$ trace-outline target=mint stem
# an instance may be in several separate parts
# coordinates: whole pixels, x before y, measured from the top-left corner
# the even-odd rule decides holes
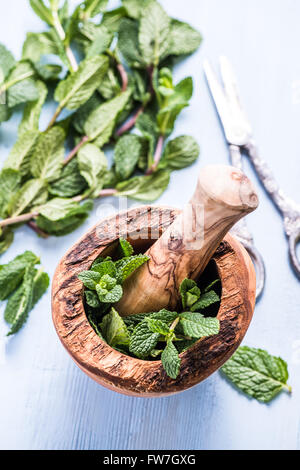
[[[55,8],[52,12],[54,23],[54,27],[61,41],[64,43],[65,39],[66,39],[66,35],[59,18],[58,12]],[[72,72],[74,72],[78,70],[78,65],[75,57],[69,45],[65,46],[65,50],[67,58],[69,63],[71,73]]]
[[[81,149],[83,145],[89,141],[89,137],[88,136],[84,136],[82,139],[74,148],[67,156],[64,161],[64,165],[66,165],[72,160],[74,156],[76,156],[79,150]]]
[[[27,226],[32,229],[35,233],[44,239],[50,238],[49,237],[49,235],[41,229],[38,226],[35,222],[31,220],[32,221],[27,222]]]
[[[134,127],[139,116],[144,110],[144,105],[142,105],[131,118],[124,123],[117,131],[116,133],[117,137],[119,137],[123,135],[124,133],[128,132]]]
[[[122,82],[122,92],[124,92],[127,90],[128,84],[128,76],[126,71],[124,67],[121,63],[117,63],[117,68],[119,72]]]
[[[39,215],[38,212],[34,212],[30,213],[24,214],[18,216],[5,219],[0,221],[0,227],[5,227],[11,225],[27,222],[36,217]]]
[[[61,114],[62,110],[62,109],[59,105],[55,112],[47,127],[45,131],[46,132],[52,128],[60,114]]]
[[[150,175],[155,172],[159,164],[162,154],[164,142],[164,136],[162,135],[160,135],[158,140],[154,156],[154,160],[152,165],[150,166],[146,172],[146,175]]]

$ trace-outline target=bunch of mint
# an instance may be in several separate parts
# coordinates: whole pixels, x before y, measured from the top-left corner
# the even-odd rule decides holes
[[[216,317],[205,316],[207,307],[215,305],[215,315],[219,306],[220,298],[212,288],[219,280],[215,281],[205,288],[201,290],[195,281],[186,279],[182,282],[180,289],[182,304],[182,312],[172,312],[165,309],[158,312],[143,313],[122,318],[113,306],[123,296],[122,282],[150,258],[144,255],[134,255],[133,249],[128,241],[120,238],[120,259],[113,261],[110,257],[97,259],[89,271],[84,271],[78,276],[85,286],[85,292],[86,310],[89,321],[98,335],[111,346],[121,352],[141,359],[148,360],[155,358],[161,358],[163,366],[168,376],[174,379],[178,376],[180,369],[180,359],[179,354],[194,344],[198,339],[219,333],[220,324]]]
[[[26,252],[18,256],[7,264],[0,266],[0,301],[7,300],[4,316],[5,320],[10,326],[10,330],[8,336],[15,334],[19,331],[26,321],[30,312],[47,290],[49,285],[49,278],[48,274],[44,272],[42,268],[38,269],[35,266],[40,263],[40,259],[35,254],[30,251]]]
[[[76,229],[88,216],[93,206],[93,199],[109,196],[127,196],[142,201],[155,201],[168,187],[171,172],[190,166],[199,156],[199,146],[193,137],[183,135],[168,141],[180,112],[189,104],[193,91],[193,83],[190,77],[174,84],[172,70],[174,63],[196,50],[201,42],[201,35],[186,23],[169,17],[156,0],[123,0],[119,8],[110,11],[108,0],[81,0],[73,12],[69,10],[68,0],[29,0],[32,10],[48,25],[44,32],[27,34],[21,60],[17,62],[5,46],[0,45],[0,122],[9,119],[16,107],[25,104],[16,142],[5,162],[0,175],[0,253],[6,250],[13,241],[14,230],[22,223],[26,223],[41,236],[63,236]],[[40,130],[39,123],[44,104],[52,95],[57,103],[56,110],[46,129]],[[114,144],[114,157],[111,166],[102,150]]]

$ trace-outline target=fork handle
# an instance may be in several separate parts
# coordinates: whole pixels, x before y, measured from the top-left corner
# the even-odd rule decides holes
[[[273,175],[272,171],[266,162],[259,155],[256,143],[251,139],[248,144],[245,145],[245,148],[248,154],[250,160],[256,172],[256,173],[265,189],[279,210],[282,214],[286,215],[293,210],[294,202],[290,199],[283,193]]]

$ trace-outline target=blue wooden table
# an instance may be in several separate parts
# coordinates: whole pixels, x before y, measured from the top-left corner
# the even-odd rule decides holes
[[[267,271],[266,292],[256,308],[254,318],[244,342],[250,346],[261,347],[288,360],[293,396],[283,394],[268,406],[260,404],[238,393],[217,373],[198,386],[177,396],[161,399],[128,398],[104,389],[85,376],[74,364],[63,349],[54,331],[51,319],[49,291],[31,315],[27,325],[17,336],[7,341],[3,338],[6,330],[1,314],[0,367],[0,448],[9,449],[291,449],[300,448],[300,289],[288,263],[287,248],[280,217],[257,182],[261,203],[259,209],[249,217],[249,225],[254,233],[257,246],[264,254]],[[170,15],[189,22],[202,31],[204,40],[201,50],[176,68],[176,79],[192,74],[195,85],[195,93],[190,107],[183,112],[176,128],[176,134],[189,133],[195,136],[201,145],[201,158],[193,167],[173,174],[170,187],[159,202],[179,207],[188,200],[197,178],[198,168],[209,163],[224,163],[228,161],[228,153],[203,76],[202,62],[206,56],[215,63],[221,53],[229,56],[238,75],[243,102],[252,123],[261,154],[271,165],[280,183],[293,198],[300,201],[300,148],[299,141],[300,119],[300,2],[296,0],[186,0],[183,5],[182,0],[161,0]],[[4,262],[28,248],[40,254],[47,271],[52,275],[59,259],[77,238],[112,210],[98,203],[91,218],[76,233],[61,239],[38,240],[26,227],[18,230],[15,244],[0,260]],[[24,0],[12,0],[2,5],[0,21],[0,41],[8,46],[19,58],[26,31],[39,31],[42,26]],[[0,161],[3,161],[16,138],[16,126],[20,115],[0,126]],[[53,110],[49,109],[43,117],[43,127]],[[247,163],[246,171],[255,182],[255,176]]]

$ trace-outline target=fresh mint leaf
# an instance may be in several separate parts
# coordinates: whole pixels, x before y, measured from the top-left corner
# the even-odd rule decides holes
[[[287,363],[281,358],[270,355],[267,351],[259,349],[244,346],[239,348],[231,358],[225,364],[221,370],[232,383],[239,389],[248,395],[264,403],[268,403],[278,395],[283,389],[291,393],[291,387],[287,385],[288,375]]]
[[[49,187],[49,192],[54,196],[65,198],[70,198],[77,195],[84,193],[88,186],[86,181],[80,174],[78,162],[77,158],[73,158],[68,164],[64,166],[59,178],[52,183]]]
[[[131,257],[124,258],[121,262],[119,269],[118,269],[121,275],[122,281],[124,281],[135,271],[141,266],[147,262],[150,258],[149,257],[145,255],[139,254],[140,255],[129,256]]]
[[[82,271],[82,272],[78,274],[78,278],[82,281],[85,287],[92,290],[96,290],[96,286],[98,282],[99,282],[101,278],[101,274],[97,273],[99,272],[89,271]]]
[[[40,179],[30,179],[17,191],[11,199],[8,205],[7,210],[10,217],[14,217],[22,214],[25,210],[29,210],[35,205],[42,204],[46,202],[48,194],[47,190],[47,186],[44,180]]]
[[[51,10],[44,4],[43,0],[30,0],[30,4],[35,13],[45,22],[49,25],[53,25],[53,18]]]
[[[182,303],[184,309],[189,308],[200,298],[201,292],[195,281],[194,280],[185,278],[182,282],[179,289],[181,297]]]
[[[105,339],[109,345],[113,347],[116,346],[128,346],[130,340],[126,325],[123,320],[118,313],[113,307],[108,315],[104,316],[101,325],[101,330]]]
[[[172,312],[165,309],[163,309],[158,312],[151,313],[150,318],[156,320],[160,320],[166,323],[171,323],[177,318],[178,314],[177,312]]]
[[[122,255],[122,257],[129,257],[134,254],[134,250],[131,244],[126,240],[120,237],[119,242]]]
[[[18,256],[8,263],[0,266],[0,300],[5,300],[18,286],[22,280],[24,276],[26,270],[28,266],[34,266],[40,262],[39,258],[33,253],[30,251],[26,251],[26,252]]]
[[[171,23],[171,29],[170,34],[171,36],[170,47],[168,51],[168,55],[175,55],[175,56],[191,54],[197,50],[201,44],[202,38],[199,32],[193,28],[188,24],[172,18]]]
[[[214,304],[219,302],[220,300],[219,296],[212,290],[207,292],[206,292],[202,295],[201,296],[199,300],[191,306],[190,305],[190,310],[193,312],[198,312],[196,311],[202,310]]]
[[[75,204],[71,206],[65,217],[62,217],[56,220],[51,220],[41,214],[38,217],[36,221],[38,227],[50,235],[61,236],[67,235],[76,229],[86,220],[90,213],[93,207],[93,202],[89,200],[82,204]]]
[[[97,89],[101,96],[106,100],[110,100],[119,95],[121,91],[121,87],[119,82],[119,78],[116,72],[111,66],[108,70],[108,71],[100,85]]]
[[[33,291],[31,308],[35,308],[34,307],[45,293],[48,289],[50,283],[50,279],[48,274],[41,268],[40,270],[36,270],[35,272],[33,286]]]
[[[0,230],[0,254],[2,254],[10,247],[13,242],[14,238],[14,234],[10,227],[7,227],[3,229],[5,230]]]
[[[29,102],[30,101],[35,101],[39,98],[39,94],[38,89],[36,85],[36,81],[33,77],[35,76],[35,71],[29,61],[20,61],[16,66],[10,73],[7,79],[7,83],[10,84],[7,95],[8,97],[8,107],[12,108],[20,104]]]
[[[83,17],[84,19],[88,18],[92,18],[99,14],[99,13],[103,13],[106,9],[108,2],[108,0],[85,0],[83,3],[83,10],[84,12]]]
[[[18,295],[14,295],[14,305],[15,313],[13,321],[9,332],[6,336],[10,336],[17,333],[27,321],[28,315],[32,305],[33,295],[34,280],[35,270],[33,266],[29,265],[25,271],[24,278],[23,282],[21,286],[18,290]],[[9,313],[6,313],[7,318]]]
[[[169,334],[170,332],[169,326],[163,321],[158,319],[154,319],[150,317],[146,319],[149,329],[154,333],[159,333],[159,334],[164,336]]]
[[[29,130],[29,129],[20,134],[18,138],[6,160],[4,163],[4,169],[11,169],[19,171],[22,177],[27,177],[30,173],[30,161],[37,142],[40,134],[39,134],[38,130]]]
[[[88,290],[86,290],[85,293],[86,303],[91,307],[96,309],[100,307],[101,304],[100,303],[98,296],[95,292]]]
[[[143,59],[147,65],[151,65],[158,66],[160,62],[166,55],[171,44],[171,28],[170,19],[159,3],[153,0],[143,10],[140,21],[139,40],[139,46]]]
[[[122,2],[128,16],[135,19],[139,19],[142,15],[143,11],[153,0],[123,0],[123,2]]]
[[[19,126],[19,134],[22,135],[29,132],[34,132],[39,130],[39,121],[41,113],[42,108],[46,100],[48,93],[48,89],[42,81],[38,80],[34,83],[38,91],[38,98],[36,101],[30,102],[25,106],[22,120]]]
[[[149,328],[147,321],[145,320],[140,323],[135,327],[133,332],[130,338],[129,351],[136,356],[141,359],[147,357],[156,346],[158,342],[160,337],[160,333],[153,333]]]
[[[185,335],[192,338],[200,338],[218,334],[220,330],[220,323],[218,319],[213,317],[205,317],[199,313],[185,312],[180,315],[180,324],[182,327]]]
[[[123,290],[121,285],[117,284],[113,286],[113,284],[111,284],[112,280],[116,283],[116,280],[112,278],[108,279],[110,277],[109,275],[105,275],[96,286],[96,291],[98,295],[99,299],[101,303],[107,303],[109,304],[118,302],[121,298],[123,294]]]
[[[166,346],[161,355],[162,364],[167,374],[170,378],[175,379],[178,377],[180,369],[181,360],[179,357],[178,352],[172,341],[168,341]]]
[[[30,164],[31,168],[31,172],[34,177],[42,179],[48,182],[53,182],[59,178],[62,170],[64,157],[64,147],[65,133],[60,126],[55,126],[39,136],[37,143],[32,154]]]
[[[140,68],[144,65],[144,61],[138,46],[139,30],[139,25],[137,21],[128,18],[124,18],[120,23],[119,34],[119,39],[118,46],[123,56],[126,61],[131,67]]]
[[[113,34],[112,34],[108,31],[106,27],[103,26],[97,27],[95,36],[94,37],[90,43],[89,41],[85,48],[85,53],[87,58],[89,58],[105,53],[109,48],[111,44],[113,38]]]
[[[159,73],[158,82],[155,87],[160,109],[157,115],[157,124],[160,131],[161,135],[166,136],[170,134],[173,131],[175,122],[178,116],[182,110],[189,105],[189,100],[191,99],[193,91],[193,82],[191,76],[184,79],[175,86],[173,85],[172,76],[169,69],[164,68]]]
[[[21,176],[19,171],[11,169],[3,169],[0,174],[0,216],[4,219],[7,215],[7,208],[9,203],[11,199],[15,193],[20,188]]]
[[[162,159],[159,165],[159,168],[166,168],[172,170],[179,170],[187,167],[193,164],[197,159],[199,155],[200,151],[199,145],[193,137],[189,136],[179,136],[173,140],[169,141],[166,146]]]
[[[0,43],[0,85],[5,79],[9,74],[12,69],[14,68],[16,63],[14,58],[12,54],[4,45]]]
[[[124,108],[128,101],[131,94],[131,90],[122,93],[116,97],[109,101],[104,103],[99,106],[92,112],[88,118],[84,126],[84,130],[85,134],[89,137],[90,141],[95,141],[94,143],[100,147],[108,142],[113,132],[116,122],[118,116]]]
[[[103,187],[104,180],[103,178],[108,166],[108,163],[104,153],[94,144],[85,144],[80,150],[77,157],[78,161],[79,170],[81,175],[86,181],[90,189],[89,193],[89,197],[97,197]]]
[[[59,104],[61,109],[66,108],[70,110],[76,110],[86,102],[93,94],[106,74],[108,67],[108,59],[104,56],[98,56],[94,57],[88,58],[81,62],[77,71],[71,74],[63,81],[59,84],[55,92],[55,99]]]
[[[144,146],[141,137],[131,134],[130,135],[126,135],[120,138],[116,144],[114,157],[115,167],[116,174],[119,180],[123,181],[128,179],[133,173],[137,165],[139,160],[144,152]]]
[[[122,196],[127,196],[137,200],[146,202],[150,201],[154,201],[158,199],[168,187],[170,179],[170,175],[168,171],[164,170],[159,170],[151,175],[145,176],[137,176],[130,179],[121,183],[117,184],[116,188],[118,192],[117,195]]]
[[[112,277],[116,278],[117,272],[117,270],[115,264],[112,260],[108,259],[106,259],[106,260],[95,263],[97,264],[94,263],[91,269],[96,272],[100,274],[101,277],[105,275],[108,275]]]
[[[126,10],[122,7],[106,12],[104,12],[102,20],[101,25],[105,26],[107,29],[113,33],[117,33],[119,28],[120,23],[122,19],[126,14]]]

